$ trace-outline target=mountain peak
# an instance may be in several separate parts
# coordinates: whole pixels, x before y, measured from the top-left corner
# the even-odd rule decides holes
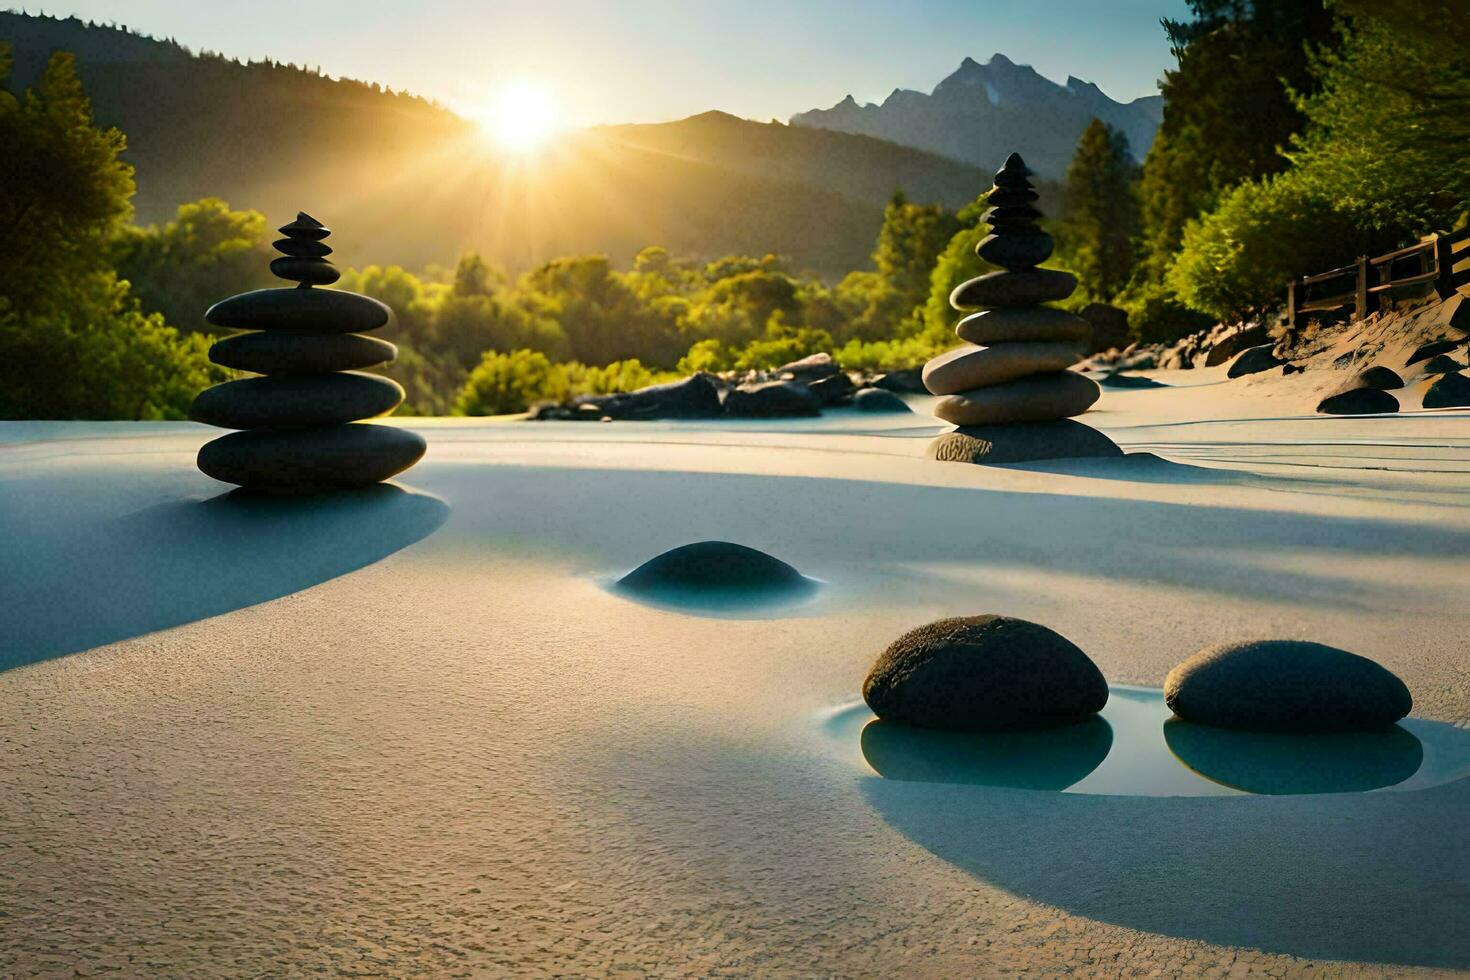
[[[990,57],[986,63],[986,67],[1015,67],[1015,63],[1005,55],[999,52],[995,52]]]

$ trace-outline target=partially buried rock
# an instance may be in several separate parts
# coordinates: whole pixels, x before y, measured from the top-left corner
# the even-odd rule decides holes
[[[839,372],[808,383],[807,387],[823,407],[840,404],[851,397],[856,386],[847,374]]]
[[[1393,395],[1381,389],[1364,387],[1340,391],[1323,399],[1317,406],[1317,412],[1325,414],[1340,415],[1358,415],[1395,413],[1399,411],[1399,403]]]
[[[1356,377],[1351,387],[1356,388],[1372,388],[1386,391],[1401,389],[1404,385],[1402,378],[1395,372],[1384,366],[1374,366],[1360,372]]]
[[[1069,419],[1056,421],[962,427],[935,438],[928,447],[928,457],[937,461],[1000,465],[1029,462],[1048,459],[1121,457],[1123,453],[1119,446],[1097,430]]]
[[[1423,344],[1417,348],[1407,361],[1406,365],[1412,365],[1431,358],[1437,355],[1444,354],[1456,349],[1459,345],[1458,341],[1442,340]]]
[[[727,394],[724,405],[727,415],[749,417],[813,416],[820,414],[820,401],[806,386],[791,382],[776,382],[737,387]]]
[[[1453,358],[1446,354],[1440,354],[1429,359],[1422,369],[1425,374],[1444,374],[1458,371],[1464,369],[1466,365],[1460,363]]]
[[[1114,372],[1102,377],[1098,382],[1102,387],[1125,389],[1142,389],[1170,387],[1166,384],[1140,375],[1129,375],[1118,372]]]
[[[676,596],[687,598],[737,599],[747,597],[800,596],[816,586],[791,565],[759,550],[726,541],[704,541],[678,547],[654,557],[620,579],[619,586],[635,593],[657,598]]]
[[[1459,372],[1442,374],[1427,390],[1423,399],[1423,407],[1427,409],[1470,407],[1470,379]]]
[[[1232,379],[1269,370],[1279,366],[1283,363],[1273,352],[1273,345],[1268,344],[1247,349],[1238,356],[1228,369],[1227,376]]]
[[[1226,644],[1202,650],[1174,668],[1167,676],[1164,689],[1166,703],[1177,716],[1189,721],[1241,730],[1317,732],[1368,730],[1388,726],[1410,713],[1413,698],[1401,680],[1376,662],[1340,649],[1308,641],[1264,640]]]
[[[709,374],[698,373],[679,381],[649,386],[631,392],[590,398],[578,406],[578,411],[590,404],[595,408],[599,419],[605,416],[617,420],[641,420],[718,417],[722,412],[718,389]]]
[[[775,369],[778,375],[790,373],[796,380],[811,380],[828,377],[839,373],[839,368],[830,354],[825,352],[820,352],[785,364]]]
[[[853,407],[860,411],[874,413],[912,413],[912,410],[902,398],[890,391],[875,387],[858,391],[853,398]]]
[[[863,698],[880,719],[927,728],[973,731],[995,731],[1037,729],[1078,723],[1093,717],[1108,701],[1108,687],[1098,667],[1074,644],[1050,629],[1027,621],[995,614],[939,620],[902,635],[882,653],[863,684]]]

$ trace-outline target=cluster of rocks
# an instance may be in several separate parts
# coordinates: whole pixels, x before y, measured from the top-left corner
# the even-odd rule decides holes
[[[1047,458],[1121,454],[1116,445],[1096,431],[1068,420],[1087,411],[1101,397],[1098,383],[1070,369],[1091,351],[1092,326],[1086,319],[1044,304],[1068,298],[1078,285],[1075,277],[1066,272],[1038,268],[1052,253],[1053,241],[1040,227],[1041,212],[1034,206],[1037,196],[1020,155],[1012,153],[996,176],[984,218],[993,232],[976,246],[977,255],[1003,270],[968,280],[953,291],[950,304],[960,311],[982,310],[961,318],[955,332],[966,345],[930,360],[921,375],[928,392],[941,397],[933,414],[961,428],[936,439],[929,449],[932,458],[950,461],[1001,463]]]
[[[415,464],[427,448],[419,435],[399,428],[354,423],[392,412],[403,400],[404,390],[392,380],[358,371],[396,358],[395,345],[361,334],[384,326],[393,315],[387,305],[356,293],[320,288],[336,281],[340,274],[327,258],[329,229],[303,212],[279,230],[285,237],[273,244],[282,255],[271,262],[272,273],[298,286],[255,290],[216,303],[205,314],[206,322],[222,328],[252,330],[214,343],[208,355],[218,365],[263,376],[232,381],[205,390],[194,400],[190,414],[195,421],[240,431],[212,440],[198,451],[198,468],[215,479],[268,493],[304,493],[359,487],[381,482]]]
[[[915,391],[917,372],[866,375],[843,372],[828,353],[817,353],[768,372],[716,373],[702,372],[674,382],[645,387],[632,392],[581,396],[563,404],[540,405],[531,412],[536,420],[572,420],[576,421],[795,417],[820,415],[824,409],[847,407],[871,413],[903,413],[912,411],[898,393]]]
[[[984,615],[939,620],[902,635],[881,654],[863,684],[863,699],[880,719],[923,728],[979,732],[1026,730],[1075,724],[1088,720],[1108,703],[1108,685],[1095,663],[1069,640],[1044,626],[1007,616]],[[1203,650],[1178,665],[1167,675],[1164,700],[1179,719],[1213,726],[1263,732],[1332,732],[1373,730],[1392,725],[1411,711],[1413,699],[1402,681],[1377,663],[1343,650],[1304,641],[1266,640],[1222,645]]]

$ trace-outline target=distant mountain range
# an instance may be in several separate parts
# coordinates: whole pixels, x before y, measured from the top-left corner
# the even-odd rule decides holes
[[[787,254],[799,265],[832,277],[864,265],[880,226],[883,203],[900,187],[913,199],[959,207],[990,187],[990,173],[947,157],[857,134],[747,121],[717,112],[659,125],[610,126],[563,135],[533,161],[503,156],[468,122],[428,100],[273,62],[243,64],[118,29],[70,20],[0,12],[0,41],[12,45],[15,65],[6,87],[16,91],[34,82],[54,49],[73,52],[100,123],[117,126],[129,137],[126,157],[136,168],[138,221],[166,221],[182,201],[219,196],[235,207],[262,210],[274,226],[305,209],[335,228],[333,243],[341,265],[451,263],[468,247],[515,271],[563,255],[597,251],[625,266],[644,245],[660,244],[676,255]]]
[[[968,57],[929,94],[897,88],[880,104],[859,105],[850,95],[829,109],[816,109],[793,116],[790,124],[875,137],[939,154],[993,172],[1011,152],[1018,151],[1040,176],[1054,180],[1063,179],[1080,135],[1093,118],[1099,118],[1127,134],[1135,158],[1143,159],[1162,120],[1162,96],[1145,96],[1123,104],[1108,97],[1094,84],[1069,76],[1064,86],[1048,80],[1026,65],[1018,65],[998,52],[983,65]]]

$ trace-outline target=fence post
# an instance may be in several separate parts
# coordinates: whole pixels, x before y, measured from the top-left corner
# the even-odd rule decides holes
[[[1292,279],[1288,284],[1287,311],[1287,325],[1290,330],[1295,330],[1297,326],[1296,299],[1297,279]]]
[[[1454,261],[1452,252],[1453,246],[1443,235],[1436,234],[1434,252],[1435,256],[1437,277],[1434,281],[1434,288],[1436,293],[1441,300],[1448,299],[1455,294],[1453,270]]]
[[[1368,310],[1368,256],[1360,255],[1356,262],[1356,283],[1354,320],[1361,320],[1366,317]]]

